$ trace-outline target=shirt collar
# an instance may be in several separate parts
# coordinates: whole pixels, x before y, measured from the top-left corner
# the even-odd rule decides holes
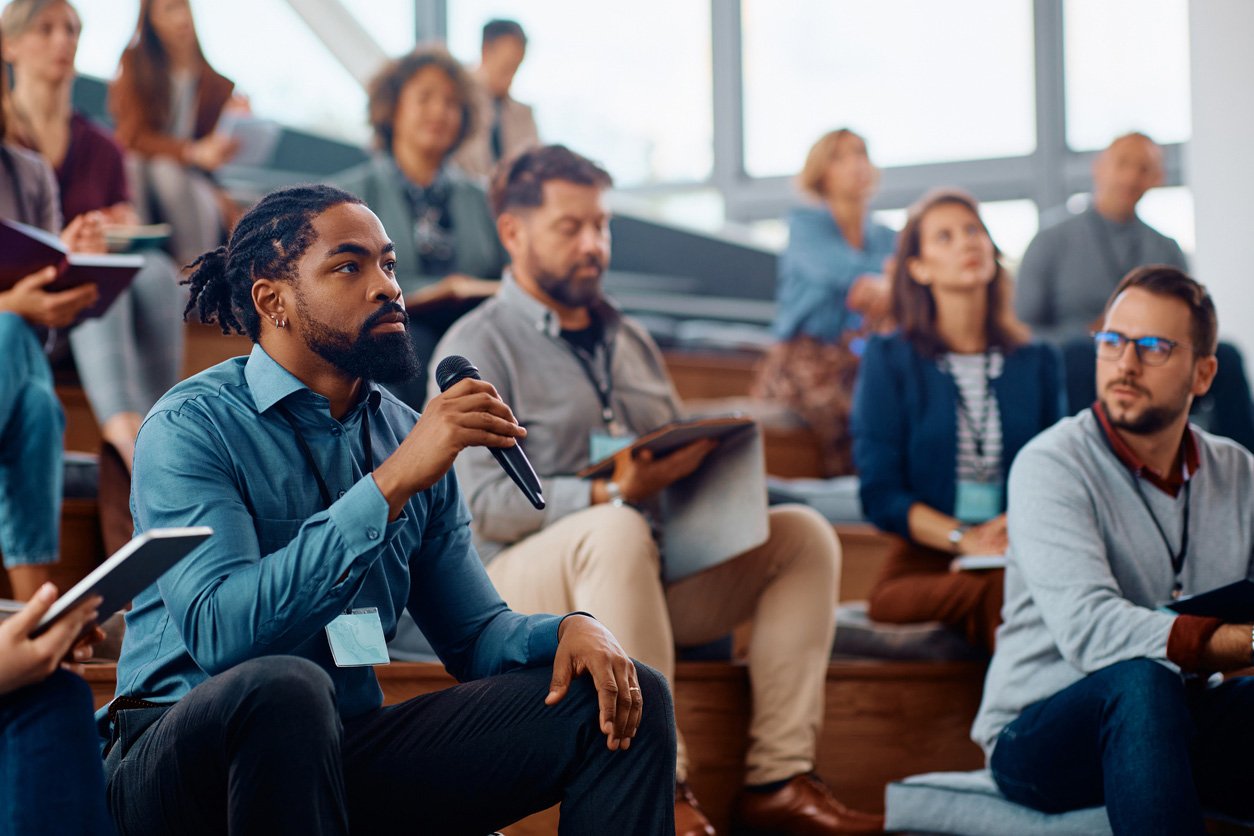
[[[281,401],[296,393],[303,391],[324,402],[326,398],[311,391],[306,385],[271,357],[258,343],[254,344],[245,366],[245,378],[259,413],[264,413]],[[378,412],[382,396],[378,385],[366,380],[366,401],[372,412]]]
[[[1201,465],[1196,439],[1191,427],[1187,427],[1181,443],[1183,450],[1183,462],[1180,469],[1162,476],[1146,465],[1116,432],[1102,403],[1096,400],[1092,408],[1104,437],[1117,457],[1134,475],[1142,478],[1158,489],[1173,496],[1177,496],[1184,483],[1193,477]]]
[[[501,305],[520,314],[539,331],[551,337],[559,337],[562,329],[556,313],[521,288],[510,269],[506,268],[503,274],[500,289],[496,297]],[[615,337],[622,318],[621,311],[603,295],[590,306],[593,313],[604,329],[605,340],[610,343]]]

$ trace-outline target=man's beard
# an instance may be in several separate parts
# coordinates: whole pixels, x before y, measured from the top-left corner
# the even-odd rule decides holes
[[[599,257],[591,256],[574,265],[565,273],[560,275],[547,270],[541,265],[534,252],[531,253],[532,275],[540,289],[553,300],[568,308],[586,308],[601,298],[601,281],[605,265]],[[577,278],[575,274],[580,270],[588,267],[594,267],[597,271],[595,278],[585,279]]]
[[[1103,395],[1102,404],[1113,427],[1120,429],[1135,435],[1149,435],[1165,429],[1178,419],[1181,414],[1189,409],[1189,398],[1186,390],[1185,394],[1173,404],[1149,406],[1133,418],[1117,418],[1111,402]],[[1111,386],[1120,385],[1135,388],[1149,398],[1149,392],[1134,382],[1126,379],[1118,379],[1107,384],[1108,390]]]
[[[351,377],[366,379],[385,384],[402,382],[413,378],[422,366],[407,332],[374,335],[371,331],[384,316],[404,312],[404,308],[396,303],[388,303],[371,315],[362,326],[355,338],[311,316],[301,295],[297,295],[296,304],[302,320],[304,341],[311,350]]]

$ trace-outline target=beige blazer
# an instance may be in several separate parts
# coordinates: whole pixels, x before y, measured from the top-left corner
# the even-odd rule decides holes
[[[453,155],[453,162],[465,172],[476,177],[490,178],[497,162],[492,157],[491,140],[491,130],[493,118],[493,104],[490,96],[481,85],[476,84],[472,105],[474,124],[472,132]],[[532,108],[507,96],[503,103],[501,113],[502,154],[504,159],[510,159],[519,153],[540,143]]]

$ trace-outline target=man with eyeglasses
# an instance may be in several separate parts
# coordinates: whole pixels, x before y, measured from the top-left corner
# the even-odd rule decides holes
[[[1254,625],[1165,611],[1167,603],[1251,577],[1254,536],[1254,459],[1243,447],[1188,425],[1190,403],[1208,390],[1216,373],[1217,317],[1206,289],[1175,267],[1155,265],[1129,272],[1115,290],[1095,338],[1098,402],[1038,436],[1016,458],[1009,477],[1009,552],[1003,621],[972,736],[986,751],[996,784],[1010,800],[1051,814],[1104,804],[1115,833],[1202,834],[1202,807],[1248,818],[1254,815],[1254,765],[1245,754],[1254,749],[1254,680],[1239,678],[1212,686],[1208,675],[1251,667]]]

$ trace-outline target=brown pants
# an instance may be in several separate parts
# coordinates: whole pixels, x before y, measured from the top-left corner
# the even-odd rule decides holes
[[[1001,621],[1004,570],[949,572],[950,554],[907,543],[891,557],[870,596],[868,614],[874,620],[889,623],[911,623],[938,621],[961,631],[969,642],[991,652],[995,643],[995,633]]]

